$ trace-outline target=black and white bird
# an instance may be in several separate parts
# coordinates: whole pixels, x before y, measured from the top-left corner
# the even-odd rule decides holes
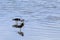
[[[16,18],[12,20],[16,21],[16,24],[12,26],[18,28],[22,28],[24,25],[24,20],[18,19],[20,18]],[[18,23],[20,20],[21,22],[21,24],[19,26]]]
[[[16,21],[16,24],[12,26],[14,27],[17,28],[20,28],[20,32],[17,33],[19,34],[21,34],[19,35],[24,36],[24,34],[25,33],[21,32],[21,29],[24,25],[24,19],[20,20],[22,19],[16,18],[12,20]],[[22,22],[19,24],[18,26],[18,22]]]

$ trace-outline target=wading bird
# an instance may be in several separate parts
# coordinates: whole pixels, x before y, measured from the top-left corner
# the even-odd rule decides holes
[[[16,24],[12,26],[14,27],[19,28],[20,28],[20,32],[17,33],[19,34],[21,34],[19,35],[24,36],[24,34],[25,33],[21,32],[21,29],[24,25],[24,19],[21,20],[22,19],[16,18],[12,20],[16,21]],[[18,23],[20,21],[21,21],[21,24],[19,26]]]

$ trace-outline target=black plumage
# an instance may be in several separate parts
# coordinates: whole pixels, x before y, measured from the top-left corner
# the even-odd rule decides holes
[[[21,28],[24,26],[24,23],[21,23],[21,25],[17,26]]]
[[[24,23],[19,24],[21,25],[13,25],[13,27],[20,28],[22,28],[24,25]]]
[[[16,21],[20,21],[22,19],[16,18],[12,20]]]

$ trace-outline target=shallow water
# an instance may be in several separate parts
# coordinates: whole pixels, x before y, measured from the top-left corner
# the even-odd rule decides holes
[[[60,1],[58,0],[0,0],[0,40],[60,40],[60,24],[59,26],[60,22]],[[22,30],[24,33],[24,37],[20,36],[17,32],[20,30],[12,27],[12,26],[14,23],[15,22],[11,19],[16,18],[18,18],[16,17],[21,18],[25,20],[25,25],[22,29]]]

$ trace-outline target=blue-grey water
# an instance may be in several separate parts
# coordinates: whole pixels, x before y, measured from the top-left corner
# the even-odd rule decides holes
[[[60,0],[0,0],[0,40],[60,40]],[[25,25],[22,29],[22,30],[24,33],[24,37],[20,36],[17,32],[20,30],[16,28],[14,28],[11,26],[15,23],[14,22],[12,19],[14,18],[18,18],[16,17],[21,18],[25,20],[24,24],[25,22]]]

